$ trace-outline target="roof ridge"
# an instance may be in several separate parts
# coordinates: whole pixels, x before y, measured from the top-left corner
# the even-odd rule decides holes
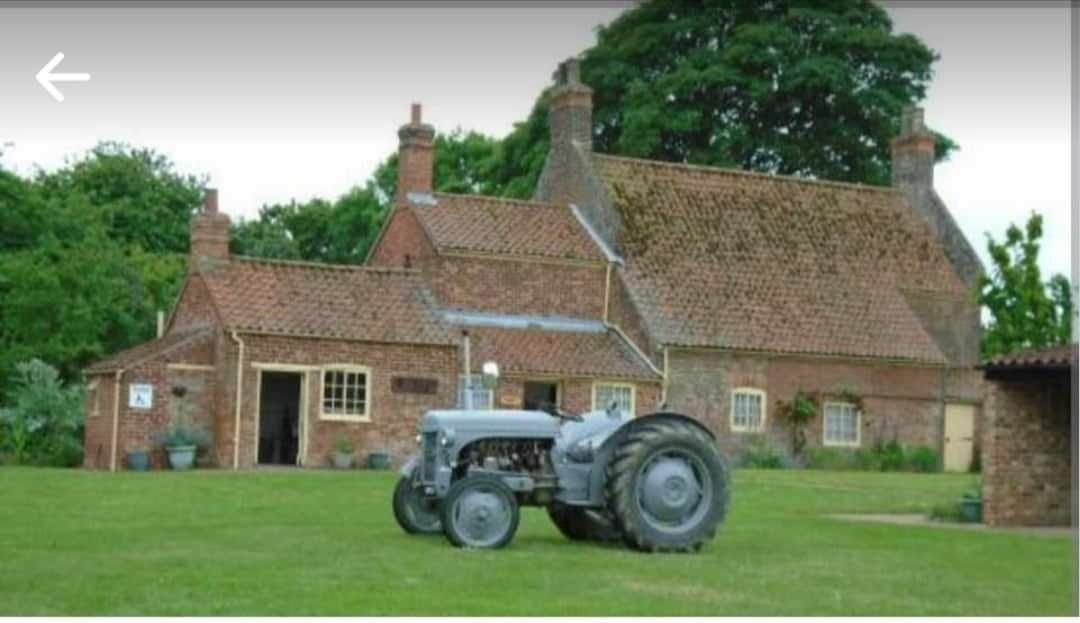
[[[419,274],[419,269],[390,266],[380,266],[365,264],[334,264],[300,260],[291,260],[272,258],[264,258],[249,256],[234,255],[229,259],[245,263],[273,265],[291,267],[320,269],[334,271],[381,273],[392,273]]]
[[[742,169],[648,159],[598,153],[594,153],[591,157],[596,158],[631,162],[662,167],[703,171],[712,173],[725,174],[763,179],[768,179],[798,183],[817,186],[828,186],[852,190],[867,191],[885,194],[899,194],[899,190],[890,186],[879,186],[861,183],[818,179],[786,174],[767,173]]]
[[[563,207],[558,204],[527,199],[467,193],[456,193],[436,192],[432,194],[437,197],[441,196],[445,197],[462,199],[477,200],[492,203],[511,203],[528,205],[534,207],[539,207],[558,208]]]

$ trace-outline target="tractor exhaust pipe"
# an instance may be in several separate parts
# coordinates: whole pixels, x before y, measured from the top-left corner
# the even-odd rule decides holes
[[[464,359],[464,372],[465,376],[464,393],[464,406],[466,410],[472,410],[472,386],[471,363],[470,339],[468,330],[463,330],[462,332]]]

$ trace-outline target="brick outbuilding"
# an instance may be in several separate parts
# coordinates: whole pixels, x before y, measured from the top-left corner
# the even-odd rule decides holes
[[[979,323],[973,288],[982,267],[933,188],[933,135],[923,126],[921,110],[906,113],[893,148],[894,185],[882,188],[610,156],[592,152],[591,90],[580,82],[576,60],[561,64],[550,96],[550,150],[532,201],[433,192],[434,128],[423,122],[419,104],[400,131],[398,194],[364,266],[343,267],[237,258],[228,254],[229,221],[218,210],[213,192],[193,222],[190,272],[162,339],[92,367],[101,395],[138,383],[153,385],[168,414],[180,380],[168,370],[203,374],[204,382],[183,395],[200,395],[215,439],[206,462],[243,469],[264,461],[322,465],[335,439],[345,436],[363,453],[388,448],[400,461],[411,447],[416,420],[425,409],[471,402],[478,406],[532,408],[549,401],[576,412],[612,403],[640,415],[663,405],[704,421],[732,454],[751,440],[765,439],[782,453],[791,448],[778,406],[803,389],[823,396],[821,412],[810,430],[809,445],[853,449],[888,440],[929,446],[945,455],[949,469],[966,469],[974,450],[981,399],[981,375],[976,371]],[[124,452],[147,441],[144,433],[167,422],[165,414],[137,425],[141,411],[100,400],[114,415],[87,427],[87,465],[121,466]],[[464,334],[469,340],[472,369],[488,359],[500,363],[504,376],[492,391],[476,387],[465,377]],[[173,342],[198,339],[206,353],[190,356]]]
[[[983,436],[983,486],[984,522],[990,525],[1074,525],[1077,508],[1076,489],[1076,403],[1072,373],[1077,363],[1077,345],[1023,351],[994,359],[983,366],[987,381],[986,414]]]

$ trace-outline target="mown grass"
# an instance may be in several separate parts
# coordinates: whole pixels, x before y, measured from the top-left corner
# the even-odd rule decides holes
[[[645,555],[618,548],[568,542],[558,535],[542,511],[526,509],[516,541],[503,551],[464,551],[451,548],[442,537],[408,537],[397,528],[388,506],[394,474],[365,472],[243,473],[212,472],[104,474],[70,470],[1,468],[0,483],[0,615],[906,615],[1067,615],[1072,613],[1070,539],[844,522],[823,517],[831,513],[923,512],[958,495],[970,482],[967,476],[795,471],[738,471],[734,478],[731,514],[719,536],[698,555]]]

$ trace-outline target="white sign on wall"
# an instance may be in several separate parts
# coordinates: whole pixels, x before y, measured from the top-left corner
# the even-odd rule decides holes
[[[151,409],[153,401],[153,386],[148,384],[131,384],[129,387],[129,407],[137,409]]]

